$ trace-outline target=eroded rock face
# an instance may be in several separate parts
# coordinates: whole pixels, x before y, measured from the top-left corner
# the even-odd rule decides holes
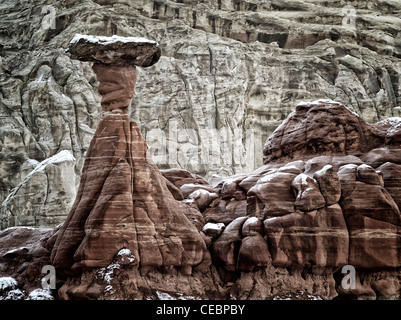
[[[337,267],[347,264],[348,260],[348,248],[349,238],[346,225],[340,205],[336,204],[325,208],[304,213],[302,212],[296,212],[280,217],[269,218],[264,221],[264,227],[267,241],[270,245],[273,265],[286,267],[293,266],[326,267],[326,268]]]
[[[73,267],[75,274],[60,280],[57,298],[107,299],[111,298],[134,299],[193,296],[208,299],[228,299],[233,297],[246,299],[283,297],[302,298],[320,297],[326,299],[345,297],[399,299],[401,263],[401,218],[399,204],[399,149],[391,149],[385,142],[362,154],[310,154],[309,149],[300,149],[292,154],[291,160],[270,162],[250,173],[228,177],[213,176],[209,184],[203,179],[183,169],[160,172],[152,162],[146,145],[137,125],[128,119],[126,109],[122,106],[113,111],[104,112],[87,158],[79,192],[71,215],[60,230],[56,229],[46,234],[38,243],[36,235],[32,241],[36,255],[31,256],[36,267],[41,263],[55,263],[61,270]],[[0,258],[4,268],[0,269],[0,275],[7,275],[7,266],[14,265],[13,274],[20,281],[26,281],[26,273],[19,274],[14,262],[22,260],[31,249],[23,248]],[[356,268],[356,288],[348,290],[341,286],[342,277],[341,268],[349,264]],[[364,131],[369,136],[372,132],[369,125],[360,120],[360,127],[351,119],[355,126],[350,135],[364,142]],[[279,138],[275,135],[269,140],[272,145],[279,144],[274,140],[290,134],[292,127],[286,127]],[[336,114],[346,114],[347,110],[339,104],[332,104]],[[0,236],[8,247],[12,229]],[[325,110],[326,102],[319,106],[312,104],[318,110]],[[313,123],[303,122],[306,127],[316,127]],[[39,272],[30,275],[38,281]],[[298,114],[294,119],[299,119],[306,115]],[[308,113],[310,109],[304,107],[302,112]],[[312,119],[323,121],[316,115]],[[303,131],[301,121],[297,126]],[[330,117],[325,123],[329,127]],[[16,242],[11,249],[18,247]]]
[[[328,100],[321,100],[310,103],[299,103],[296,107],[295,112],[282,123],[268,139],[264,147],[264,163],[277,160],[297,158],[301,156],[314,155],[360,155],[380,146],[384,144],[385,138],[380,132],[373,127],[369,125],[356,114],[346,108],[342,107],[336,102]],[[304,125],[307,123],[311,125]]]
[[[343,24],[345,3],[338,1],[311,1],[205,0],[201,2],[176,0],[100,1],[72,1],[38,0],[34,2],[3,1],[0,5],[0,28],[8,31],[1,36],[0,65],[0,138],[0,202],[4,201],[14,188],[23,181],[25,162],[31,159],[40,163],[66,149],[75,157],[75,193],[78,187],[85,156],[100,118],[97,106],[101,98],[97,90],[96,76],[88,62],[73,61],[66,49],[76,33],[145,37],[159,42],[163,54],[158,63],[145,72],[138,70],[138,82],[131,112],[150,147],[155,162],[161,169],[182,168],[201,175],[231,175],[255,170],[263,164],[262,150],[267,138],[295,107],[296,103],[324,98],[336,100],[347,106],[369,123],[400,115],[400,22],[398,1],[353,1],[356,17],[355,29]],[[397,133],[383,122],[380,130],[388,132],[388,139],[397,143]],[[65,176],[58,184],[58,188],[73,182]],[[56,212],[60,208],[49,203],[46,210]],[[47,190],[44,186],[38,192],[46,194]],[[66,216],[69,210],[66,206],[62,213]]]
[[[115,47],[113,40],[125,44],[124,40],[109,38],[110,43],[94,43],[99,47],[112,51],[119,50],[119,55],[125,59],[131,57],[131,65],[120,64],[121,59],[116,58],[116,65],[96,64],[93,67],[99,81],[99,91],[103,97],[101,101],[102,116],[86,157],[77,197],[68,217],[58,233],[51,256],[53,265],[59,270],[68,273],[70,269],[76,272],[84,269],[105,267],[110,264],[117,253],[123,249],[129,250],[134,258],[132,264],[143,269],[151,267],[181,267],[184,273],[191,273],[192,266],[201,263],[206,246],[196,227],[188,220],[182,208],[169,190],[162,174],[152,161],[145,141],[137,124],[129,119],[129,102],[133,95],[136,76],[135,57],[129,55],[143,56],[143,48],[137,52],[128,45],[129,54],[123,55],[126,49],[124,45]],[[86,60],[90,56],[98,54],[92,41],[88,53],[84,49],[75,51],[75,57]],[[152,50],[157,47],[154,43],[147,54],[157,57]],[[76,42],[72,42],[72,48],[76,49]],[[81,46],[85,48],[85,41]],[[129,38],[125,41],[133,41]]]

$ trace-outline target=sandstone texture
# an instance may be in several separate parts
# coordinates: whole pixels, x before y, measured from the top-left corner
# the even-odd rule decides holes
[[[44,264],[57,265],[57,288],[50,293],[57,299],[321,299],[400,299],[401,245],[401,217],[399,203],[399,185],[400,148],[393,144],[386,145],[385,132],[370,125],[338,102],[321,101],[307,103],[283,123],[296,123],[300,132],[319,127],[316,123],[324,122],[319,137],[338,128],[338,115],[347,115],[356,147],[322,155],[303,146],[309,143],[288,145],[286,153],[249,174],[210,178],[210,184],[197,175],[181,169],[159,171],[146,154],[146,145],[135,123],[131,123],[126,132],[131,132],[130,144],[117,132],[130,121],[121,121],[125,111],[103,115],[87,158],[79,192],[71,214],[63,225],[53,229],[8,228],[0,233],[2,249],[0,276],[15,278],[21,299],[27,296],[41,278],[38,267]],[[351,266],[356,269],[355,288],[345,288],[342,284],[344,266]],[[277,128],[265,144],[276,145],[278,139],[290,135],[294,127]],[[121,147],[113,149],[114,143],[107,144],[110,148],[95,148],[107,137],[119,140]],[[1,293],[3,297],[14,297],[13,288]],[[315,150],[324,150],[327,145],[324,139],[320,147]],[[311,113],[315,114],[310,121],[299,121],[308,118]],[[113,134],[106,131],[108,127],[116,128]],[[102,183],[103,172],[110,172]],[[366,141],[361,151],[359,141]],[[379,139],[366,139],[365,134]],[[102,149],[103,157],[95,157]],[[121,124],[108,125],[115,120]]]
[[[1,199],[0,264],[0,299],[29,299],[40,296],[47,299],[250,299],[400,299],[401,245],[401,154],[400,87],[400,5],[394,1],[352,1],[355,16],[347,16],[342,1],[203,1],[84,1],[17,3],[1,3],[0,90],[0,185]],[[56,267],[56,289],[41,290],[42,266]],[[356,288],[344,288],[342,268],[348,264],[356,269]],[[94,34],[98,37],[73,38],[76,33]],[[53,226],[49,228],[13,227],[19,225]]]
[[[266,140],[299,102],[325,98],[338,101],[369,123],[381,122],[380,130],[387,132],[386,141],[397,143],[399,136],[386,118],[400,116],[400,91],[401,21],[398,15],[401,9],[399,1],[308,1],[304,0],[272,1],[209,0],[200,2],[189,0],[101,0],[37,1],[3,1],[0,5],[0,125],[0,200],[1,204],[22,183],[17,196],[29,198],[34,192],[42,211],[61,218],[48,219],[37,211],[22,211],[8,201],[2,207],[3,227],[30,223],[39,226],[55,226],[67,215],[73,203],[73,196],[66,197],[61,205],[44,201],[53,191],[45,186],[55,183],[68,194],[77,194],[85,156],[100,119],[98,83],[90,62],[82,62],[71,59],[71,52],[67,52],[68,45],[77,33],[104,36],[145,37],[160,44],[162,55],[158,63],[144,71],[138,68],[136,94],[132,101],[131,116],[138,124],[156,164],[163,169],[180,168],[208,178],[215,174],[226,176],[254,171],[263,164],[263,147]],[[76,160],[57,164],[65,169],[44,172],[27,183],[25,176],[39,164],[66,149]],[[329,149],[355,148],[353,144],[342,146],[340,136]],[[350,15],[343,8],[348,4],[356,9]]]
[[[197,265],[202,262],[206,245],[197,229],[186,216],[183,209],[170,192],[160,171],[152,161],[145,141],[136,123],[129,120],[129,105],[133,95],[136,78],[136,63],[148,67],[147,57],[151,57],[154,64],[160,55],[158,45],[152,42],[143,48],[142,43],[148,44],[145,39],[105,37],[100,39],[102,43],[94,42],[105,51],[110,51],[114,53],[106,56],[115,57],[111,64],[107,64],[101,59],[93,65],[99,84],[99,92],[102,96],[102,116],[86,156],[79,189],[73,206],[65,222],[55,235],[56,239],[51,254],[52,265],[59,271],[68,274],[75,273],[92,268],[107,267],[121,250],[129,252],[130,264],[140,268],[143,273],[150,268],[164,267],[168,268],[177,267],[185,274],[191,274],[193,265]],[[94,55],[101,56],[105,53],[93,49],[93,37],[79,35],[71,41],[70,50],[76,50],[74,54],[76,59],[86,60]]]

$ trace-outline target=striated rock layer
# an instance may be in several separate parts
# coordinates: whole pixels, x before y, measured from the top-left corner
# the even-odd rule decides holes
[[[96,77],[89,62],[74,61],[66,50],[76,33],[84,33],[111,36],[145,37],[158,42],[163,53],[158,63],[145,72],[138,69],[138,82],[131,112],[148,144],[155,163],[162,169],[181,168],[208,178],[214,174],[227,176],[255,170],[263,164],[263,144],[276,127],[292,112],[300,101],[325,98],[341,102],[369,123],[401,115],[401,61],[401,36],[400,1],[390,0],[372,1],[278,0],[134,0],[60,0],[10,1],[0,2],[0,180],[0,200],[1,204],[24,179],[27,170],[67,149],[75,159],[59,166],[67,167],[66,174],[50,171],[44,176],[36,177],[18,192],[17,198],[31,198],[30,184],[34,186],[42,211],[12,205],[12,200],[6,203],[0,214],[9,217],[2,228],[29,223],[38,226],[55,226],[66,217],[73,203],[73,196],[61,199],[62,209],[55,201],[45,202],[47,195],[53,196],[53,181],[58,189],[70,185],[65,194],[71,195],[77,192],[85,156],[101,116],[97,106],[101,98],[97,90]],[[48,212],[58,219],[47,219],[42,212]],[[346,5],[355,7],[347,17]],[[355,16],[355,27],[348,20]]]
[[[188,219],[168,188],[160,171],[152,161],[145,141],[136,123],[130,121],[128,108],[133,95],[136,78],[136,65],[147,66],[157,61],[160,56],[160,50],[155,42],[146,43],[145,49],[141,39],[129,38],[105,38],[105,42],[93,42],[98,38],[79,36],[79,39],[71,41],[71,50],[74,50],[76,58],[85,60],[100,56],[98,48],[116,53],[114,59],[110,64],[95,63],[93,67],[99,82],[99,91],[102,96],[102,116],[86,157],[79,189],[73,207],[57,235],[51,255],[52,264],[60,271],[69,273],[70,269],[76,272],[83,269],[104,267],[110,264],[116,254],[124,248],[134,256],[132,264],[143,269],[147,267],[180,267],[184,273],[191,273],[191,267],[200,263],[206,248],[204,241],[196,228]]]
[[[292,137],[294,144],[286,144],[285,152],[265,153],[276,158],[251,173],[225,177],[213,176],[208,183],[197,175],[181,169],[159,171],[149,158],[146,145],[135,123],[130,123],[124,112],[104,112],[85,164],[85,173],[72,213],[62,227],[44,232],[26,232],[16,227],[0,232],[0,241],[5,247],[1,253],[0,276],[10,275],[26,285],[20,288],[28,291],[40,276],[38,267],[50,261],[58,267],[58,284],[54,296],[63,299],[274,299],[326,299],[341,298],[368,299],[401,299],[401,239],[400,186],[401,149],[398,141],[387,139],[389,133],[398,134],[400,120],[395,118],[371,126],[338,102],[324,100],[301,104],[266,142],[269,151],[285,137]],[[355,268],[355,288],[343,286],[344,266]],[[28,256],[35,268],[23,268],[17,265]],[[338,131],[341,125],[347,134],[331,136],[332,145],[325,134]],[[26,248],[19,248],[21,239],[28,239]]]

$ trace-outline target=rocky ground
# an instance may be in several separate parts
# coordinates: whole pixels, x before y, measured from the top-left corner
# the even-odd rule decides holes
[[[0,3],[0,192],[2,228],[17,225],[55,226],[65,220],[78,189],[84,158],[100,118],[98,84],[89,62],[72,61],[65,48],[76,33],[101,35],[142,36],[159,42],[162,50],[160,62],[144,72],[138,68],[138,78],[131,116],[138,124],[149,146],[155,162],[161,169],[182,168],[208,178],[215,174],[225,176],[257,170],[263,163],[263,145],[272,132],[294,109],[299,102],[326,98],[341,102],[369,123],[400,115],[400,91],[401,21],[399,17],[401,6],[398,1],[310,1],[306,0],[266,1],[217,0],[193,1],[152,0],[18,1],[7,0]]]

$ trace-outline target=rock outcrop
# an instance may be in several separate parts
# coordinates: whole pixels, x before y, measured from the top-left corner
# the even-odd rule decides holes
[[[144,271],[148,268],[171,267],[180,268],[183,273],[191,274],[193,265],[201,263],[206,246],[203,239],[194,225],[189,221],[184,212],[167,187],[165,180],[157,167],[152,161],[145,141],[136,123],[129,120],[129,105],[134,92],[136,77],[136,66],[146,67],[157,62],[160,56],[160,50],[156,42],[134,38],[110,38],[78,35],[72,40],[70,50],[77,59],[99,61],[92,65],[99,82],[99,91],[101,95],[102,117],[89,148],[85,161],[79,189],[73,207],[58,233],[51,255],[52,264],[60,272],[67,273],[108,266],[120,250],[128,250],[132,256],[131,264]]]
[[[396,1],[353,1],[354,10],[349,17],[342,1],[305,1],[207,0],[201,2],[176,0],[102,1],[72,1],[38,0],[34,2],[1,2],[0,7],[1,22],[0,70],[0,203],[24,180],[26,168],[33,168],[32,160],[40,163],[64,150],[69,151],[76,160],[74,164],[75,179],[69,173],[59,178],[48,173],[50,181],[58,181],[57,188],[73,184],[77,193],[85,156],[100,118],[100,111],[95,107],[100,101],[95,74],[88,62],[74,61],[66,50],[75,33],[145,37],[159,42],[163,54],[158,63],[144,72],[138,70],[138,82],[131,112],[148,144],[155,163],[162,169],[181,168],[208,178],[214,174],[227,176],[255,170],[263,164],[263,145],[268,137],[301,100],[309,101],[325,98],[341,102],[369,123],[400,115],[400,37],[401,21],[399,17],[400,3]],[[73,199],[61,209],[53,202],[45,203],[41,209],[54,215],[68,215]],[[60,220],[48,220],[35,213],[37,226],[55,226]],[[24,214],[9,207],[4,215],[15,217]],[[35,188],[35,193],[47,197],[47,187]],[[4,227],[26,223],[13,218]],[[387,140],[397,139],[390,129]],[[355,25],[349,23],[353,16]],[[23,193],[29,198],[29,191]]]
[[[38,283],[39,270],[18,268],[28,255],[31,262],[27,266],[39,267],[45,263],[54,263],[58,268],[57,290],[53,290],[54,297],[64,299],[187,299],[191,298],[212,299],[278,299],[282,298],[305,299],[319,298],[400,299],[401,245],[401,222],[399,190],[400,149],[394,143],[388,146],[384,131],[366,123],[338,102],[323,101],[304,104],[283,123],[295,123],[298,132],[307,132],[308,128],[322,128],[323,132],[334,132],[338,127],[338,116],[345,115],[343,125],[350,123],[348,136],[355,137],[352,146],[331,154],[325,139],[318,142],[315,149],[306,148],[310,143],[299,138],[300,143],[288,144],[286,153],[249,174],[210,178],[210,184],[198,176],[182,169],[159,171],[146,155],[146,145],[134,123],[128,129],[135,144],[129,144],[119,130],[129,122],[121,120],[125,112],[104,113],[87,159],[79,193],[71,214],[62,227],[25,236],[23,229],[13,228],[2,231],[0,241],[5,244],[1,259],[0,276],[12,276],[18,282]],[[278,140],[293,133],[294,126],[280,127],[267,141],[267,145],[279,145]],[[355,287],[350,289],[342,284],[344,266],[356,268]],[[109,173],[100,190],[92,195],[105,170]],[[121,142],[111,143],[96,149],[107,136]],[[35,285],[20,286],[20,291],[29,292]],[[119,119],[120,127],[113,123],[108,117]],[[26,248],[17,248],[28,238]],[[116,128],[112,136],[106,128]],[[398,130],[398,123],[393,122],[393,130]],[[102,157],[96,157],[96,152],[104,152]],[[13,296],[9,289],[3,296]],[[112,170],[109,163],[115,162]]]
[[[264,146],[264,162],[267,163],[284,159],[288,160],[302,156],[315,155],[360,155],[383,145],[386,137],[373,127],[369,125],[356,114],[345,108],[339,108],[334,101],[326,100],[319,100],[311,103],[299,103],[296,107],[294,113],[283,122],[274,132],[269,138]]]
[[[57,299],[140,299],[191,298],[216,299],[331,298],[400,299],[401,245],[401,177],[400,76],[400,5],[394,1],[354,2],[355,26],[343,10],[343,2],[314,1],[205,1],[196,4],[191,1],[43,1],[0,4],[2,39],[0,47],[0,176],[1,228],[24,224],[42,226],[59,224],[71,212],[63,224],[53,229],[9,228],[0,232],[0,298],[29,298],[41,284],[43,265],[55,265],[57,272],[57,288],[50,293]],[[342,267],[349,264],[356,269],[356,289],[342,287]],[[78,36],[65,52],[75,33],[145,37],[150,40]],[[160,60],[144,72],[136,65],[149,66]],[[132,98],[137,77],[136,96]]]

